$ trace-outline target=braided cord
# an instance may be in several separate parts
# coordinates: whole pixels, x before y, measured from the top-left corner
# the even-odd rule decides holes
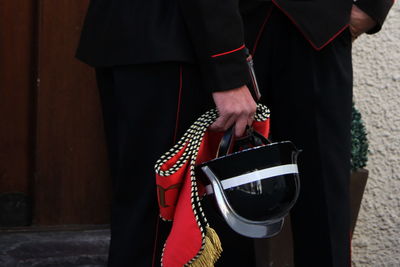
[[[159,158],[155,165],[155,170],[158,175],[165,177],[172,175],[178,171],[189,159],[190,161],[191,191],[191,203],[193,212],[202,235],[202,246],[197,255],[184,266],[190,266],[201,254],[205,245],[206,227],[209,227],[208,222],[201,206],[195,174],[196,159],[197,159],[199,149],[204,135],[209,126],[218,118],[218,111],[214,109],[208,111],[198,118],[190,127],[173,147]],[[269,117],[270,113],[267,107],[261,104],[257,104],[257,111],[254,120],[257,121],[266,121]],[[177,160],[173,166],[166,170],[162,170],[161,167],[168,161],[181,151],[184,147],[185,149],[182,155]],[[165,245],[164,243],[163,254],[164,254]],[[161,260],[161,267],[162,265],[162,258]]]

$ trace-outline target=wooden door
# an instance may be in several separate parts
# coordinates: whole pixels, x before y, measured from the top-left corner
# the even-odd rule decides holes
[[[1,58],[0,71],[0,196],[15,192],[20,192],[27,195],[31,201],[32,223],[38,225],[83,224],[101,224],[109,222],[110,185],[98,93],[96,88],[93,70],[74,58],[75,53],[85,12],[89,1],[53,0],[28,1],[24,0],[0,0],[0,54]]]
[[[35,30],[36,26],[35,5],[33,1],[19,0],[10,1],[0,0],[0,226],[4,226],[16,224],[25,224],[31,220],[32,187],[34,164],[33,156],[34,152],[35,138],[35,80],[36,67],[35,48]]]
[[[37,151],[36,166],[37,176],[35,180],[35,224],[72,224],[101,223],[107,221],[109,210],[109,182],[103,131],[99,106],[99,97],[96,89],[93,70],[75,59],[74,55],[80,34],[82,24],[88,1],[55,0],[40,0],[39,5],[39,30],[38,77],[39,81],[37,97],[37,132],[36,147]]]

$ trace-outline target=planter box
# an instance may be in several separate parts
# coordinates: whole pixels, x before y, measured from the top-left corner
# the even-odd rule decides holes
[[[353,234],[356,224],[357,219],[361,204],[364,192],[368,177],[369,172],[365,169],[356,169],[358,170],[352,172],[351,174],[350,183],[350,197],[351,219],[351,234]]]
[[[294,266],[293,257],[292,235],[291,228],[290,220],[290,216],[286,216],[284,224],[282,231],[276,236],[272,238],[268,239],[255,239],[255,247],[256,259],[257,267],[290,267]]]

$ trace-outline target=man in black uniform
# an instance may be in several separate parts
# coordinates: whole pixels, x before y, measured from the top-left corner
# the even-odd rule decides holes
[[[247,86],[250,81],[247,67],[245,47],[249,49],[254,58],[256,72],[263,96],[262,101],[270,107],[272,137],[275,141],[290,139],[304,151],[300,159],[301,195],[292,213],[296,266],[350,266],[349,210],[348,182],[350,157],[350,131],[352,88],[351,41],[364,32],[373,33],[379,31],[393,0],[359,0],[353,3],[348,0],[275,0],[269,1],[247,0],[91,0],[77,54],[78,58],[95,68],[102,101],[105,127],[113,180],[113,195],[109,267],[140,266],[159,266],[159,256],[165,234],[164,223],[159,221],[153,167],[157,158],[168,149],[197,116],[215,104],[221,117],[211,126],[215,130],[222,131],[235,124],[235,136],[241,136],[246,126],[252,122],[256,106]],[[220,235],[224,250],[219,266],[254,266],[253,250],[248,240],[236,236],[221,228],[218,221],[211,220]]]

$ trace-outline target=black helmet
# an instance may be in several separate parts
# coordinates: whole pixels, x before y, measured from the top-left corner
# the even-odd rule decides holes
[[[297,164],[297,156],[299,152],[291,141],[273,143],[260,134],[249,128],[247,137],[234,141],[233,153],[227,154],[233,142],[233,129],[229,129],[222,139],[217,158],[197,166],[197,174],[204,173],[203,180],[206,186],[207,198],[213,196],[217,207],[226,223],[236,232],[244,236],[255,238],[266,238],[271,237],[279,233],[282,227],[284,219],[295,203],[299,194],[300,185]]]

